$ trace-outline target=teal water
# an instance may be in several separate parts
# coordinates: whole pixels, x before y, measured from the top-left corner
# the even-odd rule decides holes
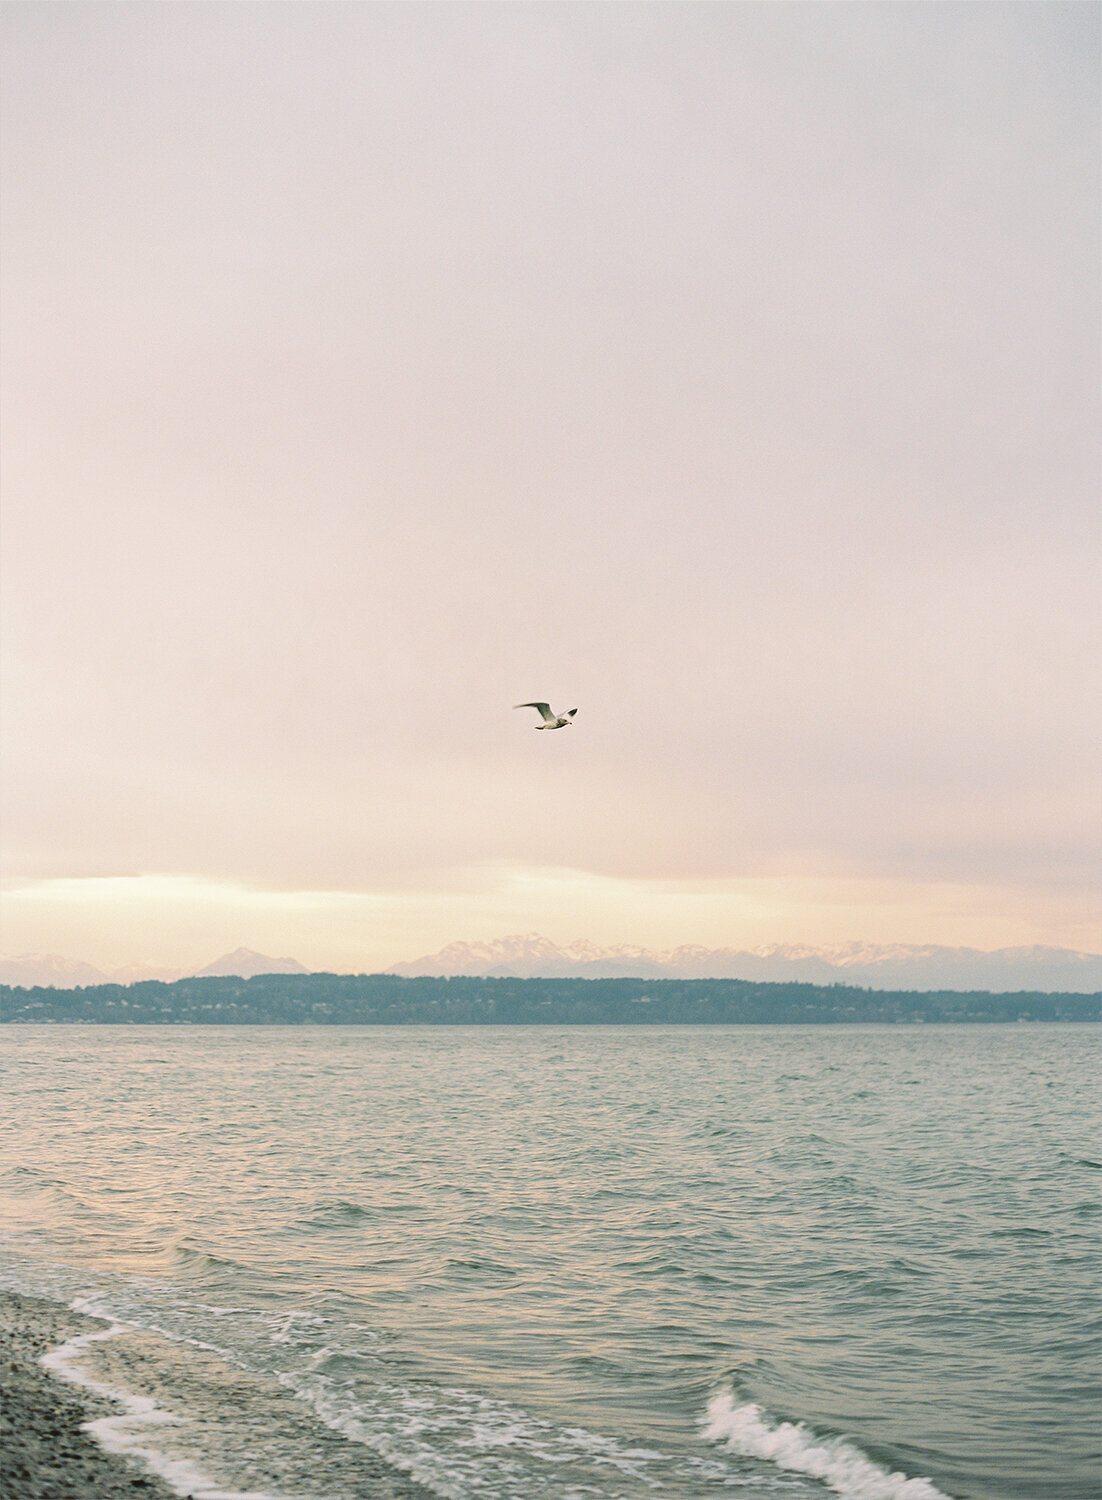
[[[160,1401],[194,1418],[174,1439],[215,1472],[217,1383],[194,1364],[197,1349],[247,1375],[273,1375],[304,1409],[454,1500],[711,1500],[741,1492],[882,1500],[1085,1500],[1098,1495],[1101,1027],[364,1028],[5,1027],[0,1283],[80,1304],[162,1340]],[[126,1386],[127,1337],[113,1346],[113,1384]],[[319,1453],[310,1493],[336,1495]],[[253,1445],[278,1441],[258,1420]]]

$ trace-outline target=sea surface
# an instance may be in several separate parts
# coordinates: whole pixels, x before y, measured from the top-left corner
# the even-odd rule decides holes
[[[141,1396],[114,1442],[141,1448],[193,1493],[345,1495],[337,1458],[359,1444],[450,1500],[791,1500],[832,1494],[859,1500],[1094,1500],[1099,1494],[1102,1026],[430,1028],[5,1026],[0,1285],[76,1304],[116,1324],[111,1338],[77,1341],[59,1357],[70,1376]],[[254,1481],[289,1443],[298,1445],[290,1489]],[[320,1418],[290,1437],[278,1411]]]

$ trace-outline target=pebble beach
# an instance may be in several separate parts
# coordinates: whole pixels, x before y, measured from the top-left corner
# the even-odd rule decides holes
[[[173,1465],[172,1484],[150,1469],[140,1456],[107,1451],[86,1428],[90,1424],[126,1416],[123,1405],[43,1369],[42,1358],[78,1335],[101,1335],[112,1325],[46,1300],[0,1291],[0,1495],[5,1500],[215,1500],[269,1500],[300,1493],[310,1478],[294,1455],[325,1452],[331,1500],[432,1500],[427,1490],[389,1466],[363,1446],[349,1442],[302,1411],[296,1402],[276,1387],[242,1379],[235,1390],[232,1374],[223,1386],[231,1456],[225,1472],[211,1472],[188,1483],[179,1465]],[[261,1465],[240,1450],[233,1454],[232,1420],[240,1407],[249,1406],[281,1433],[282,1441]]]
[[[168,1500],[177,1493],[132,1460],[106,1453],[83,1428],[84,1423],[114,1414],[114,1404],[47,1373],[39,1362],[42,1356],[75,1335],[104,1328],[105,1324],[46,1301],[0,1292],[0,1492],[6,1500],[144,1500]]]

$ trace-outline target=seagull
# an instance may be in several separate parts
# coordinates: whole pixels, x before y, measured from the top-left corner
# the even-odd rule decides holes
[[[558,715],[552,711],[546,702],[534,702],[515,705],[514,708],[531,707],[536,708],[544,722],[534,727],[538,730],[557,729],[570,726],[577,709],[573,708],[564,715]]]

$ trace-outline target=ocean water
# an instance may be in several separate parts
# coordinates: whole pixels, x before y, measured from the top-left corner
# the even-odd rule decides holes
[[[1021,1025],[960,1027],[378,1028],[4,1027],[0,1285],[75,1303],[112,1321],[109,1337],[77,1339],[54,1359],[67,1375],[125,1394],[129,1412],[100,1434],[116,1447],[138,1447],[192,1494],[356,1496],[356,1460],[369,1452],[451,1500],[702,1500],[839,1495],[853,1500],[1093,1500],[1099,1495],[1102,1027]]]

